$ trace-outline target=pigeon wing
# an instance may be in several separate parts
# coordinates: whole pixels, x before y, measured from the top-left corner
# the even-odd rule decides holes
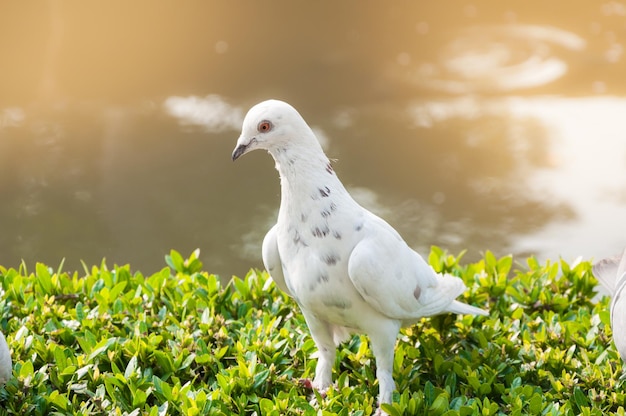
[[[284,275],[282,263],[278,249],[277,238],[277,225],[274,225],[268,232],[263,240],[262,249],[262,257],[264,265],[271,277],[279,288],[290,296],[293,297],[287,286]]]
[[[454,301],[466,288],[461,279],[448,275],[440,276],[425,262],[423,258],[409,247],[394,229],[380,218],[372,216],[365,224],[363,237],[351,253],[348,264],[348,274],[357,291],[372,307],[390,318],[409,321],[447,311]]]

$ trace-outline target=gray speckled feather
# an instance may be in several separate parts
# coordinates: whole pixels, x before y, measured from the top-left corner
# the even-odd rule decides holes
[[[359,205],[349,194],[337,176],[313,132],[296,110],[287,103],[270,99],[250,109],[243,122],[242,132],[232,156],[233,160],[252,150],[263,149],[271,153],[280,176],[281,201],[277,222],[263,240],[262,252],[264,264],[278,287],[293,297],[300,307],[320,354],[312,386],[324,392],[331,384],[336,345],[354,332],[367,333],[376,361],[380,403],[390,403],[394,386],[392,375],[395,342],[401,326],[412,324],[422,317],[447,312],[486,315],[486,311],[454,300],[467,289],[462,280],[454,276],[437,274],[418,253],[411,249],[388,223]]]

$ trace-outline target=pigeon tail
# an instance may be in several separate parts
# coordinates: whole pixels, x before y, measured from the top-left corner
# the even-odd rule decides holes
[[[446,312],[460,314],[466,314],[488,316],[488,312],[481,309],[459,301],[455,300],[454,299],[464,293],[467,288],[461,278],[447,273],[443,274],[438,274],[440,281],[444,286],[453,299],[450,304],[448,304],[442,312]]]
[[[619,256],[612,257],[601,260],[594,265],[592,270],[595,277],[609,292],[612,297],[618,289],[618,281],[623,274],[626,273],[626,248],[623,253]]]
[[[614,295],[616,282],[618,264],[619,260],[618,256],[613,258],[608,258],[604,259],[593,265],[592,272],[593,270],[593,274],[600,283],[609,293],[612,297]]]
[[[484,310],[462,302],[454,300],[447,308],[447,312],[459,314],[465,314],[486,316],[490,314]]]
[[[436,276],[437,286],[426,291],[419,299],[423,302],[420,306],[419,313],[411,318],[423,317],[447,313],[484,315],[488,315],[487,312],[480,309],[455,300],[468,289],[461,278],[447,273],[436,273],[433,269],[432,273]],[[410,324],[414,323],[414,319],[405,320]]]

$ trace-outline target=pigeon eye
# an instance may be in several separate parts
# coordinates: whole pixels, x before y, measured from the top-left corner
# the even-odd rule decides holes
[[[259,123],[257,128],[259,132],[264,133],[268,132],[271,130],[273,126],[271,122],[270,121],[264,120]]]

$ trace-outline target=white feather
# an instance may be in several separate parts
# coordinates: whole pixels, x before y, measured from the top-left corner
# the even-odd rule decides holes
[[[4,384],[11,377],[12,373],[12,362],[10,353],[9,348],[5,339],[4,335],[0,331],[0,384]]]

